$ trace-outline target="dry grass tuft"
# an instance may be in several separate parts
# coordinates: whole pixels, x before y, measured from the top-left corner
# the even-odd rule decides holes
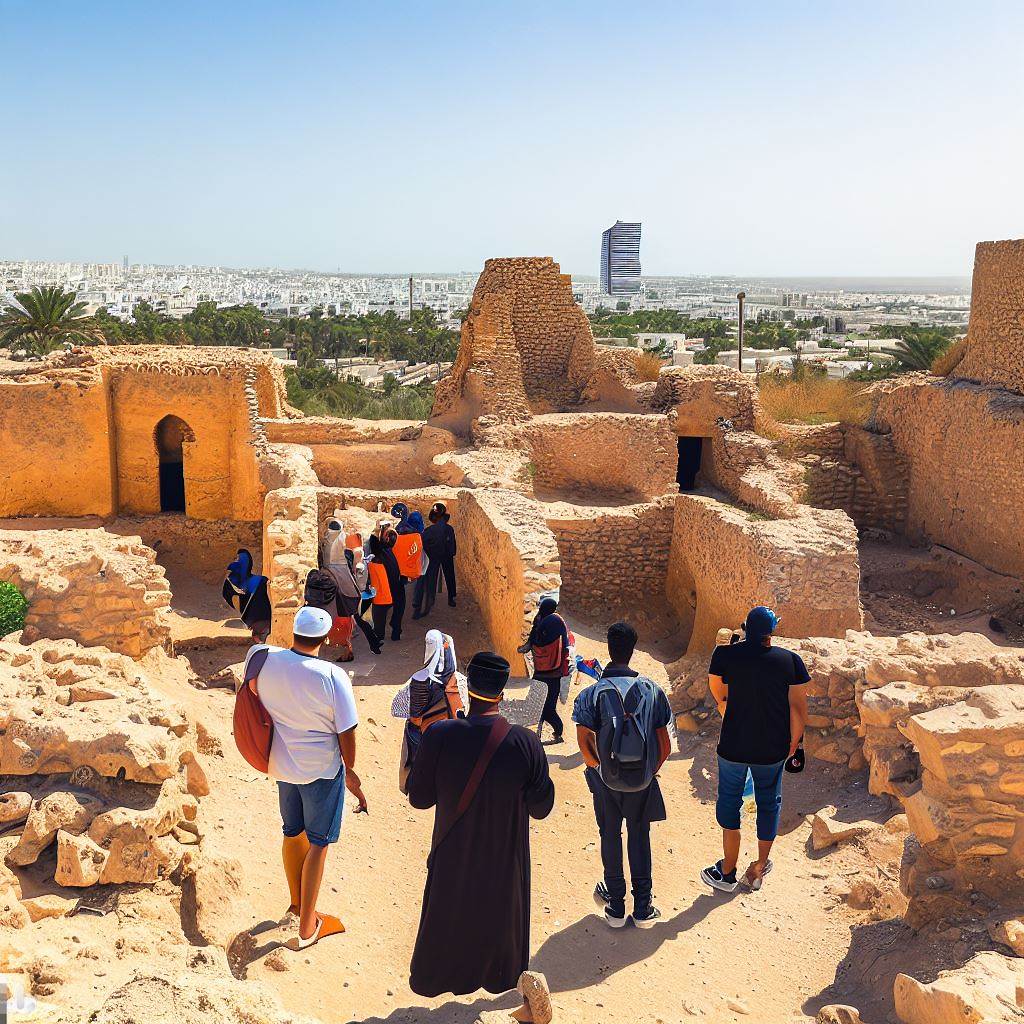
[[[840,422],[863,426],[870,416],[872,404],[861,383],[809,375],[797,380],[777,374],[764,374],[759,381],[760,402],[765,412],[777,421],[783,423],[816,424]]]
[[[660,358],[652,353],[645,353],[638,354],[635,363],[635,372],[638,379],[643,382],[653,382],[658,380],[660,372],[664,364]]]

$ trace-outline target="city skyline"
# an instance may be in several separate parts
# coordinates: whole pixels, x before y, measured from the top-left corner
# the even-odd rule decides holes
[[[156,9],[102,2],[78,9],[0,0],[9,42],[0,76],[7,98],[8,138],[18,140],[17,157],[0,167],[0,235],[8,254],[28,259],[119,260],[169,265],[280,266],[386,273],[422,267],[472,271],[493,255],[551,255],[573,276],[594,275],[593,236],[617,216],[644,222],[644,268],[650,276],[693,274],[968,276],[975,241],[1014,233],[1005,216],[1018,206],[1015,173],[1024,155],[1017,103],[1024,77],[1015,49],[1024,13],[1013,4],[879,4],[810,13],[802,4],[645,3],[623,18],[620,6],[599,0],[586,5],[394,4],[370,11],[308,1],[284,12],[268,4],[179,5],[172,20]],[[611,88],[604,54],[612,53],[628,87]]]

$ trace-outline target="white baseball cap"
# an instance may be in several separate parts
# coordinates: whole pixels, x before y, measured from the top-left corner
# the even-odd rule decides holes
[[[306,606],[299,609],[294,618],[293,633],[298,636],[311,639],[320,639],[326,637],[332,628],[333,622],[328,612],[319,608]]]

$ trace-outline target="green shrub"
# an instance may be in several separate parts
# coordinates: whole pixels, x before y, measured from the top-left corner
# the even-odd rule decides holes
[[[28,607],[28,602],[18,589],[11,583],[0,581],[0,638],[23,629],[25,622],[25,614]]]

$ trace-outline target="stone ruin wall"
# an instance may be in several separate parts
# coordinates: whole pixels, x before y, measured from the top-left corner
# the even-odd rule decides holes
[[[885,391],[879,399],[875,418],[882,429],[890,430],[893,444],[909,463],[906,530],[912,540],[928,539],[966,555],[990,569],[1024,578],[1024,533],[1020,528],[1020,509],[1024,507],[1024,395],[962,381],[921,377]]]
[[[967,379],[1024,394],[1024,317],[1024,239],[978,243],[976,248],[968,340],[965,355],[952,374],[956,378]]]
[[[37,641],[28,646],[0,640],[0,787],[5,794],[0,809],[4,824],[24,822],[21,834],[0,839],[0,854],[10,868],[30,866],[56,848],[55,882],[77,889],[98,884],[151,884],[193,863],[193,850],[201,839],[195,823],[199,799],[210,791],[198,753],[200,741],[197,729],[180,707],[161,695],[146,666],[101,648],[83,648],[66,639]],[[34,919],[18,900],[23,895],[18,875],[0,864],[0,901],[7,893],[5,924],[20,929]],[[164,666],[185,674],[187,670],[166,659]]]
[[[544,412],[578,403],[591,377],[595,348],[589,322],[573,299],[570,275],[563,275],[551,257],[488,259],[475,287],[469,314],[463,326],[459,355],[449,377],[437,386],[433,417],[459,413],[466,420],[483,415],[497,415],[509,421],[524,420],[534,411]]]
[[[700,495],[681,494],[676,500],[672,545],[666,585],[667,599],[682,623],[692,625],[688,654],[710,653],[720,627],[738,627],[749,607],[765,603],[778,611],[786,634],[800,636],[842,636],[847,629],[862,629],[863,619],[859,598],[859,571],[856,531],[844,513],[808,509],[797,518],[772,520]]]
[[[190,517],[260,521],[263,497],[259,461],[266,444],[258,428],[259,415],[280,416],[286,409],[282,371],[268,354],[220,349],[181,349],[147,346],[97,347],[56,354],[29,371],[0,378],[0,444],[4,471],[0,476],[0,516],[149,514],[159,512],[158,459],[155,438],[156,423],[169,413],[187,422],[197,440],[185,444],[186,498]]]
[[[835,423],[816,427],[788,427],[782,445],[803,466],[806,503],[819,508],[841,509],[848,514],[860,530],[870,529],[900,535],[906,532],[908,501],[909,461],[895,447],[891,434],[876,433],[850,424]]]
[[[545,518],[556,539],[561,563],[561,599],[565,607],[575,612],[606,623],[620,617],[630,618],[657,616],[668,608],[665,593],[672,544],[675,497],[666,496],[652,503],[621,508],[593,508],[573,510],[564,505],[548,505]]]
[[[624,413],[573,413],[536,416],[521,426],[488,431],[487,442],[527,448],[533,491],[540,497],[560,498],[583,505],[591,498],[616,498],[628,503],[648,500],[677,490],[676,477],[677,465],[676,438],[667,417]]]
[[[155,647],[170,648],[170,590],[162,567],[156,564],[154,550],[143,545],[139,537],[119,537],[100,529],[53,531],[0,531],[0,580],[14,584],[29,602],[22,639],[26,644],[41,638],[69,638],[87,647],[101,647],[138,659]]]

